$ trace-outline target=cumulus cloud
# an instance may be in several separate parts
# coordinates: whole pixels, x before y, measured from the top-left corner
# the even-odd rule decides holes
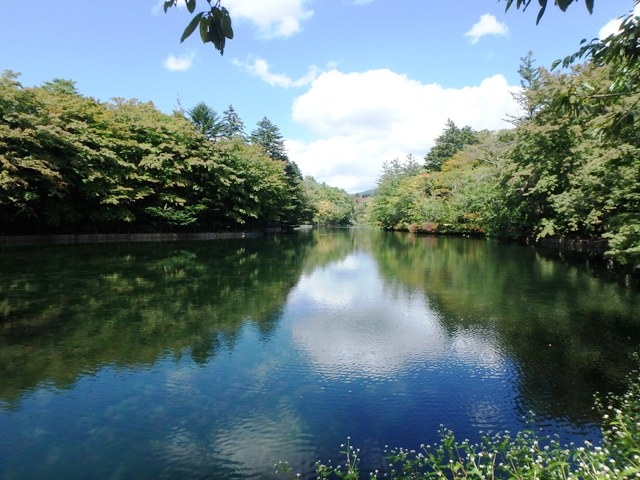
[[[253,75],[258,77],[267,83],[272,86],[285,88],[300,87],[310,84],[318,75],[318,68],[314,66],[310,67],[305,75],[296,80],[285,74],[277,73],[273,73],[269,64],[266,60],[256,57],[244,62],[237,60],[233,60],[234,64],[244,69]]]
[[[307,7],[311,0],[271,0],[267,2],[252,0],[225,0],[225,5],[234,21],[245,19],[256,25],[261,36],[265,38],[288,37],[300,31],[302,22],[312,17],[314,12]]]
[[[171,71],[187,71],[193,66],[193,62],[195,58],[195,52],[189,52],[185,54],[180,56],[175,56],[171,53],[164,62],[164,67]]]
[[[622,21],[620,18],[616,18],[609,21],[600,29],[599,34],[599,39],[603,40],[611,35],[614,35],[619,33]],[[633,10],[634,16],[640,16],[640,5],[636,5]]]
[[[442,133],[446,121],[449,117],[459,126],[468,125],[477,130],[506,128],[510,125],[503,120],[509,115],[517,115],[519,107],[511,95],[520,87],[510,86],[502,75],[495,75],[484,80],[479,85],[460,88],[445,88],[437,84],[425,84],[386,69],[344,73],[334,69],[320,74],[312,83],[308,91],[295,99],[292,109],[292,119],[316,136],[316,140],[289,139],[286,144],[290,158],[297,163],[305,175],[311,175],[317,180],[355,193],[374,187],[382,169],[382,162],[400,159],[411,153],[420,158],[433,146],[434,139]]]
[[[482,14],[478,22],[473,25],[470,30],[465,33],[465,36],[470,37],[471,44],[475,44],[483,37],[488,35],[503,36],[508,36],[508,27],[503,23],[498,21],[495,16],[488,14]]]

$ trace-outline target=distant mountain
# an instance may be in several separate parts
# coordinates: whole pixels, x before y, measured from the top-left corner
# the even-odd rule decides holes
[[[376,191],[376,189],[375,188],[354,194],[357,197],[369,197],[374,195]]]

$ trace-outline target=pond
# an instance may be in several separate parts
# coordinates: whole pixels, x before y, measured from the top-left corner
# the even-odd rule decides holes
[[[598,414],[593,409],[595,392],[621,392],[632,364],[630,354],[640,342],[640,289],[582,261],[571,261],[561,254],[479,239],[418,236],[361,229],[343,229],[246,239],[187,242],[1,247],[0,257],[0,479],[100,478],[111,479],[222,479],[275,477],[274,463],[286,459],[296,471],[309,476],[316,460],[339,459],[340,445],[347,439],[360,449],[365,469],[384,465],[384,446],[412,448],[436,441],[441,424],[454,430],[457,437],[478,441],[481,434],[509,430],[514,433],[532,424],[546,434],[558,434],[563,442],[599,441]]]

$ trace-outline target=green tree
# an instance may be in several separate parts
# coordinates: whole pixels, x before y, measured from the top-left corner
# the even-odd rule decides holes
[[[79,93],[76,87],[76,82],[71,80],[66,79],[54,78],[53,80],[44,82],[42,88],[47,91],[51,93],[65,94],[70,95],[78,95]]]
[[[265,116],[257,124],[256,128],[251,132],[249,139],[252,144],[258,146],[272,159],[283,162],[289,200],[281,210],[280,223],[285,226],[294,227],[310,221],[313,213],[307,194],[304,188],[302,175],[297,164],[289,160],[284,143],[284,139],[279,128]]]
[[[640,23],[632,10],[622,19],[619,31],[604,39],[595,38],[589,42],[582,40],[580,49],[575,53],[555,62],[553,68],[560,64],[566,68],[583,59],[588,59],[596,65],[612,67],[607,91],[597,91],[589,83],[565,85],[554,98],[554,107],[558,110],[571,110],[575,115],[601,109],[603,104],[610,106],[615,104],[617,108],[609,110],[609,115],[595,127],[595,132],[611,136],[617,135],[629,124],[636,124],[640,119],[640,52],[640,46],[637,40],[640,36]],[[640,5],[640,1],[636,0],[635,5]]]
[[[249,139],[251,143],[258,145],[263,148],[266,153],[272,158],[277,160],[288,161],[288,158],[284,144],[284,140],[282,135],[280,129],[265,116],[258,122],[256,127],[250,134]]]
[[[34,233],[100,231],[135,231],[177,229],[214,229],[240,226],[259,227],[272,224],[294,225],[307,215],[308,203],[302,191],[300,172],[294,163],[269,157],[260,145],[250,145],[238,138],[212,142],[193,128],[193,124],[181,114],[165,115],[150,103],[121,99],[103,104],[59,88],[59,82],[36,88],[23,88],[14,72],[6,72],[0,78],[0,223],[4,233]]]
[[[317,225],[350,225],[353,221],[355,206],[355,200],[354,196],[341,189],[327,185],[326,183],[318,183],[312,176],[307,176],[304,180],[305,188],[310,202],[313,207],[313,223]]]
[[[463,127],[462,129],[458,128],[452,120],[448,119],[442,134],[436,138],[434,146],[430,150],[424,157],[425,163],[425,168],[429,171],[439,171],[442,167],[443,163],[466,145],[477,143],[476,133],[468,126]]]
[[[512,94],[513,98],[518,104],[524,115],[512,118],[513,123],[517,125],[520,122],[524,120],[530,120],[533,116],[536,110],[540,105],[535,104],[531,94],[539,87],[540,81],[540,72],[539,68],[535,66],[535,60],[533,56],[533,52],[529,51],[525,57],[521,57],[518,72],[520,79],[521,91]]]
[[[427,200],[427,192],[428,174],[420,173],[421,169],[412,155],[408,155],[404,163],[398,159],[383,164],[383,170],[377,186],[376,192],[371,208],[371,220],[386,229],[407,230],[412,225],[418,223],[425,218],[425,207]]]
[[[200,102],[187,111],[188,117],[201,133],[211,140],[214,140],[221,135],[224,127],[223,123],[215,110],[209,106],[204,102]]]
[[[228,138],[236,138],[245,139],[246,137],[244,123],[232,105],[230,104],[224,112],[221,120],[222,126],[220,132],[221,136]]]

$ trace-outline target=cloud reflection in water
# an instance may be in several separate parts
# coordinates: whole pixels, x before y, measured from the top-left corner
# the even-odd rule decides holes
[[[355,378],[362,377],[384,379],[414,368],[442,368],[441,362],[465,364],[499,373],[504,368],[502,356],[488,335],[472,331],[446,332],[441,325],[438,312],[432,308],[425,293],[420,291],[408,291],[400,285],[385,283],[377,269],[374,259],[364,253],[354,253],[345,259],[303,277],[289,299],[289,307],[293,312],[305,310],[306,316],[295,320],[291,327],[294,342],[306,355],[318,371],[329,377]]]

